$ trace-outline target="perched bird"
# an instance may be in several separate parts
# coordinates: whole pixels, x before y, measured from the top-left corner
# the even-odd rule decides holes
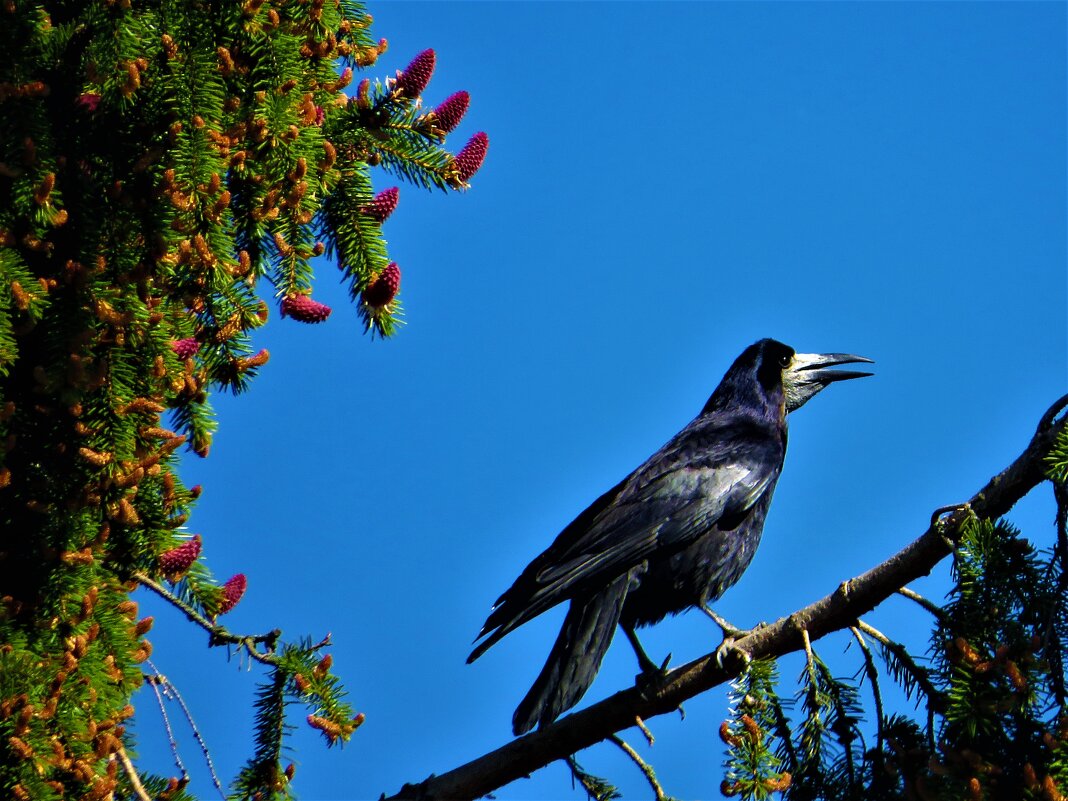
[[[467,661],[472,662],[510,631],[564,601],[571,605],[544,667],[513,716],[513,730],[518,736],[539,724],[546,725],[577,703],[592,683],[618,624],[626,632],[644,669],[656,668],[641,650],[634,629],[717,599],[740,578],[754,556],[786,451],[787,416],[832,382],[871,375],[865,372],[825,369],[833,366],[871,360],[849,354],[802,354],[775,340],[763,339],[750,346],[736,359],[697,417],[646,461],[582,512],[523,572],[495,604]]]

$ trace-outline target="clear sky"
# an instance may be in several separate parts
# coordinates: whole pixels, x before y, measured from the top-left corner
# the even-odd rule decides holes
[[[472,109],[449,143],[455,151],[478,129],[490,136],[489,158],[466,195],[431,193],[402,185],[399,208],[384,228],[401,269],[407,325],[387,343],[364,338],[333,265],[321,263],[315,296],[336,308],[322,327],[275,318],[256,340],[273,355],[247,396],[217,398],[220,432],[208,461],[187,457],[182,475],[206,488],[188,528],[203,535],[208,563],[221,579],[244,571],[249,593],[224,622],[239,632],[283,628],[288,637],[333,635],[334,663],[367,721],[344,749],[326,750],[295,707],[296,791],[302,799],[371,799],[480,755],[509,740],[511,712],[540,668],[562,618],[559,608],[510,635],[471,667],[463,662],[493,600],[568,521],[693,418],[736,354],[755,339],[771,335],[803,351],[849,351],[876,359],[876,377],[832,387],[792,418],[790,448],[758,556],[743,579],[716,607],[738,625],[777,619],[875,564],[923,532],[932,509],[967,498],[1023,449],[1044,409],[1066,389],[1066,6],[1062,3],[376,3],[369,8],[391,49],[368,74],[389,75],[426,46],[438,51],[438,70],[424,97],[433,105],[458,88],[471,91]],[[251,753],[251,700],[260,672],[214,648],[176,613],[143,596],[143,609],[156,615],[154,663],[184,692],[225,781]],[[717,691],[688,703],[686,721],[670,715],[650,722],[658,741],[650,750],[634,730],[624,734],[657,769],[668,793],[680,798],[718,798],[725,696]],[[692,612],[663,623],[642,637],[653,658],[671,652],[677,665],[715,648],[719,630]],[[579,755],[584,766],[617,782],[629,799],[650,796],[643,779],[612,745],[603,745]],[[559,763],[495,794],[500,799],[582,799]],[[140,695],[136,728],[149,765],[173,773],[152,696]],[[871,616],[873,624],[922,648],[928,621],[902,599]],[[599,700],[633,682],[632,652],[620,637],[585,702]],[[1011,515],[1042,543],[1051,537],[1053,505],[1044,487]],[[844,676],[860,665],[843,637],[816,644]],[[212,796],[195,744],[176,723],[197,791]],[[920,585],[937,600],[947,587],[944,569]],[[801,666],[786,660],[783,679],[791,683]],[[378,188],[398,183],[379,173]]]

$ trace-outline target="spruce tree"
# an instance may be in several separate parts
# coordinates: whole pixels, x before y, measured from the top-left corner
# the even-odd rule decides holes
[[[240,647],[268,670],[257,700],[257,748],[233,786],[236,798],[288,798],[291,773],[280,761],[287,703],[298,701],[328,744],[347,740],[363,719],[347,703],[323,643],[231,634],[217,622],[247,590],[243,574],[218,582],[199,559],[212,541],[180,534],[200,490],[181,483],[175,465],[185,451],[207,457],[216,425],[209,402],[215,391],[243,392],[270,355],[254,345],[254,332],[273,313],[307,325],[324,321],[332,310],[313,298],[312,260],[325,254],[337,262],[368,334],[389,337],[400,321],[400,267],[389,259],[381,228],[399,202],[397,187],[374,194],[370,171],[376,167],[420,188],[464,190],[484,159],[489,140],[479,132],[454,155],[444,144],[468,108],[467,92],[456,92],[431,110],[420,102],[435,67],[435,51],[425,50],[394,78],[361,78],[388,45],[370,35],[371,17],[356,0],[246,0],[230,3],[6,0],[0,14],[0,346],[0,797],[17,799],[183,798],[182,778],[138,776],[126,725],[133,695],[146,681],[161,682],[146,666],[152,618],[141,618],[129,594],[140,585],[157,592],[211,632],[212,642]]]

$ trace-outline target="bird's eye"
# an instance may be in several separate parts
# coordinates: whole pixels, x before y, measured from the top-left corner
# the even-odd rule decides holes
[[[788,368],[792,360],[792,356],[788,354],[785,354],[780,357],[779,362],[780,365],[783,369]]]

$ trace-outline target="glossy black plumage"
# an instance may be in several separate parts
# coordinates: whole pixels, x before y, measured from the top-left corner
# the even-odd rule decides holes
[[[561,602],[570,601],[569,611],[544,668],[512,719],[516,735],[551,721],[578,702],[594,679],[618,623],[628,629],[657,622],[667,615],[716,599],[741,576],[754,555],[786,451],[788,409],[797,408],[831,381],[868,374],[811,370],[815,366],[867,360],[843,355],[808,357],[767,338],[747,348],[733,364],[698,416],[644,463],[580,514],[499,598],[480,633],[481,640],[468,659],[470,663],[511,630]]]

